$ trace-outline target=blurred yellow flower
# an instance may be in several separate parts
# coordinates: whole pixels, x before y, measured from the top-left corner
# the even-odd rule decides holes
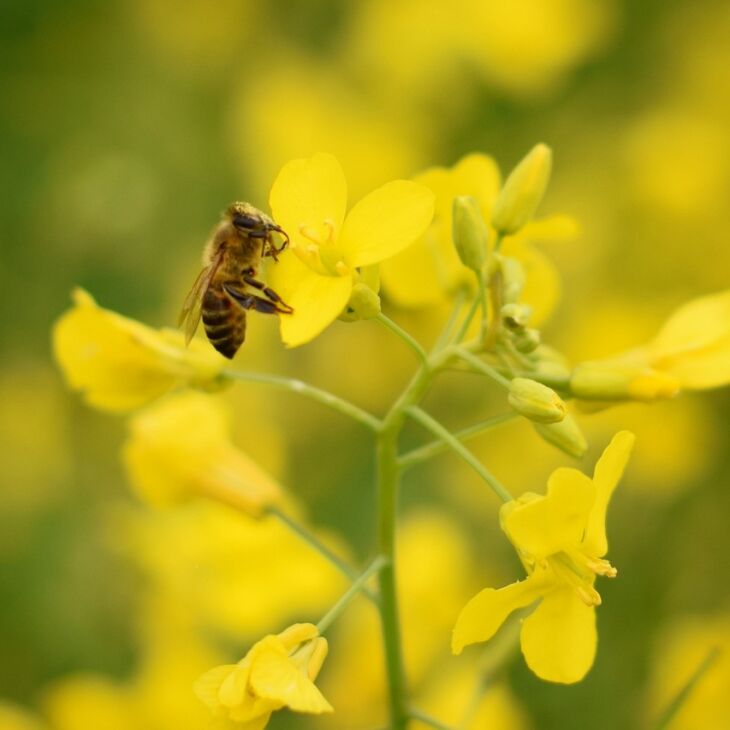
[[[710,730],[720,730],[730,726],[730,697],[727,690],[730,685],[730,621],[726,615],[682,617],[664,628],[658,637],[649,686],[646,727],[657,727],[656,720],[666,709],[706,659],[711,652],[717,652],[714,660],[693,687],[668,727],[672,730],[695,730],[699,728]]]
[[[191,688],[193,682],[205,668],[220,660],[219,656],[190,631],[176,624],[158,628],[162,631],[148,633],[142,645],[138,668],[129,680],[120,681],[94,674],[70,674],[55,681],[44,691],[43,702],[44,715],[53,730],[89,730],[96,727],[105,730],[159,730],[170,728],[177,730],[201,730],[209,719],[207,711],[200,705]]]
[[[444,661],[422,690],[417,693],[415,705],[447,726],[464,730],[481,730],[485,728],[495,728],[501,730],[527,730],[530,726],[528,717],[504,681],[491,681],[482,690],[477,703],[474,697],[475,690],[481,680],[479,662],[457,660],[452,657],[450,661]],[[414,726],[420,730],[429,727],[425,724],[414,720]]]
[[[484,222],[491,222],[493,205],[500,191],[501,178],[497,163],[487,155],[475,153],[464,157],[451,168],[433,167],[414,177],[415,181],[431,189],[436,196],[435,213],[432,224],[412,246],[381,264],[381,276],[384,290],[396,304],[405,307],[421,307],[439,304],[448,299],[460,288],[473,286],[473,274],[460,260],[453,242],[453,199],[458,196],[471,196],[478,202]],[[533,322],[543,321],[549,314],[557,300],[559,283],[554,267],[542,253],[531,245],[532,241],[570,238],[576,234],[577,226],[571,218],[560,215],[527,223],[517,235],[504,238],[501,250],[505,256],[516,258],[525,270],[527,285],[524,292],[524,302],[534,307]],[[489,241],[494,242],[495,234],[493,229]]]
[[[490,639],[513,611],[540,602],[521,625],[521,648],[527,664],[536,675],[548,681],[573,683],[581,680],[593,664],[597,642],[594,608],[602,602],[593,584],[597,575],[615,577],[616,571],[604,557],[608,549],[605,528],[606,512],[611,495],[623,472],[633,446],[634,436],[625,430],[615,436],[597,463],[592,480],[576,469],[559,468],[549,477],[546,496],[529,493],[503,506],[500,514],[502,527],[517,550],[528,573],[528,578],[500,589],[484,589],[468,602],[457,619],[452,641],[453,652],[459,653],[465,645]]]
[[[215,398],[201,393],[186,392],[174,395],[134,416],[130,422],[130,436],[124,447],[124,459],[133,488],[146,502],[158,506],[167,506],[199,496],[211,498],[230,505],[254,517],[260,517],[267,506],[281,502],[282,487],[249,457],[231,444],[230,425],[226,410]]]
[[[317,714],[334,711],[314,683],[326,656],[328,647],[326,639],[319,637],[316,626],[309,624],[294,624],[277,635],[268,635],[255,644],[238,664],[218,666],[201,676],[195,684],[195,692],[216,717],[227,719],[236,726],[246,730],[259,730],[266,726],[272,713],[284,707],[299,712]]]
[[[290,236],[290,248],[269,271],[271,284],[294,309],[294,314],[279,318],[282,340],[289,346],[301,345],[314,338],[340,315],[349,300],[360,267],[371,266],[401,251],[423,233],[433,217],[433,194],[424,186],[404,180],[390,182],[366,196],[345,215],[347,200],[347,184],[340,164],[332,155],[320,153],[310,158],[293,160],[284,166],[275,181],[270,194],[270,204],[274,218]]]
[[[576,367],[571,378],[571,389],[577,397],[598,400],[613,400],[632,399],[649,401],[674,396],[680,389],[697,390],[719,387],[730,383],[730,289],[722,292],[693,300],[683,305],[673,313],[655,337],[646,345],[605,360],[583,363]]]
[[[74,306],[57,320],[52,332],[53,351],[70,387],[81,391],[86,401],[91,405],[104,410],[123,412],[138,408],[177,387],[186,386],[212,387],[227,362],[206,343],[194,340],[186,349],[181,332],[164,329],[159,331],[109,310],[100,308],[86,291],[77,287],[72,294]]]
[[[243,641],[263,633],[274,623],[285,624],[298,615],[317,615],[326,610],[344,589],[346,583],[340,572],[276,518],[266,518],[255,521],[215,502],[199,500],[174,510],[156,511],[148,510],[119,515],[108,530],[122,554],[130,556],[145,577],[145,602],[154,625],[170,622],[169,613],[184,614],[181,618],[194,625]],[[331,533],[316,528],[317,537],[338,554],[349,560],[348,548]]]

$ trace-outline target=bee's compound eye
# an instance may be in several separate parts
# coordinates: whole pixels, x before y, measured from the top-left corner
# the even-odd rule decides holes
[[[246,215],[237,215],[232,219],[233,225],[237,228],[241,228],[247,230],[252,230],[260,225],[260,221],[250,216]]]

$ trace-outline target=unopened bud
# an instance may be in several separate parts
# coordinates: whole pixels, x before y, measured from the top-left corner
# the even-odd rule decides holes
[[[362,282],[358,282],[353,287],[352,292],[345,311],[340,315],[340,319],[347,321],[353,321],[371,319],[377,316],[381,311],[381,304],[379,295],[366,284]]]
[[[514,344],[517,350],[525,354],[531,353],[538,348],[541,342],[541,336],[539,331],[535,329],[525,329],[514,336]]]
[[[517,412],[531,420],[541,423],[555,423],[563,420],[567,412],[565,404],[555,391],[539,382],[526,378],[516,378],[510,381],[508,400],[510,404]]]
[[[460,259],[463,264],[477,273],[481,273],[487,254],[488,230],[477,202],[472,196],[456,196],[453,201],[453,216],[452,233],[454,244]]]
[[[573,371],[570,381],[571,392],[578,398],[597,401],[606,400],[633,400],[648,402],[672,398],[679,392],[680,382],[676,377],[653,369],[640,363],[613,361],[599,361],[580,364]]]
[[[533,216],[544,195],[551,174],[552,156],[551,149],[544,144],[538,144],[522,159],[509,175],[492,208],[492,226],[503,235],[512,234],[524,226]]]
[[[588,449],[588,445],[586,439],[576,421],[570,414],[566,414],[563,420],[558,423],[547,424],[539,423],[532,423],[537,432],[545,441],[558,448],[567,454],[576,458],[582,458]]]
[[[527,305],[512,302],[504,305],[501,309],[502,320],[507,328],[513,331],[519,331],[524,329],[528,323],[533,309]]]
[[[517,259],[501,256],[499,258],[503,281],[502,298],[503,302],[508,303],[514,303],[518,302],[521,296],[525,285],[526,279],[525,273],[521,263]]]

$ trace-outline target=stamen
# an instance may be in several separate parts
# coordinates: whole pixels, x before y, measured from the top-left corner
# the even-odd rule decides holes
[[[591,558],[586,556],[585,561],[587,565],[595,574],[611,578],[615,578],[617,575],[617,570],[608,560],[595,558]]]
[[[305,225],[299,225],[299,231],[301,235],[317,244],[321,243],[320,242],[320,238],[317,231],[310,227]]]
[[[324,225],[328,230],[325,243],[331,244],[334,240],[335,229],[335,225],[333,221],[329,219],[325,219],[323,222]]]
[[[336,272],[341,276],[347,275],[350,271],[349,267],[345,263],[344,261],[338,261],[335,266]]]

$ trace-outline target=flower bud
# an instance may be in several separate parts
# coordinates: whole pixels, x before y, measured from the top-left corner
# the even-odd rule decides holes
[[[502,292],[502,300],[506,303],[514,303],[518,302],[523,292],[526,281],[525,273],[521,263],[515,258],[500,256],[499,261],[503,279]]]
[[[346,308],[340,318],[345,321],[353,321],[371,319],[377,316],[381,311],[381,304],[379,295],[365,283],[359,282],[353,286],[351,295]]]
[[[551,149],[544,144],[537,144],[515,167],[505,182],[492,208],[492,224],[497,231],[504,235],[508,235],[514,233],[524,226],[533,216],[545,192],[551,174],[552,154]]]
[[[452,235],[455,246],[460,259],[463,264],[474,271],[480,273],[485,262],[487,253],[488,230],[483,218],[477,201],[471,196],[456,196],[453,201],[453,214]]]
[[[501,307],[501,314],[503,322],[508,329],[514,331],[519,331],[524,329],[528,323],[533,309],[528,305],[511,302]]]
[[[589,400],[635,400],[645,402],[673,398],[680,390],[680,381],[674,376],[651,368],[641,363],[614,361],[597,361],[580,364],[573,371],[570,382],[571,391],[578,398]]]
[[[525,354],[531,353],[538,348],[541,342],[541,336],[539,331],[535,329],[525,329],[521,332],[517,333],[514,339],[514,343],[517,350]]]
[[[576,458],[582,458],[588,449],[588,445],[586,439],[576,421],[570,414],[566,414],[563,420],[557,423],[545,424],[536,422],[532,424],[537,432],[545,441],[558,448],[567,454]]]
[[[511,406],[522,415],[534,421],[541,423],[555,423],[563,420],[566,414],[566,408],[565,404],[555,391],[548,387],[531,379],[523,378],[516,378],[510,381],[508,400]]]

